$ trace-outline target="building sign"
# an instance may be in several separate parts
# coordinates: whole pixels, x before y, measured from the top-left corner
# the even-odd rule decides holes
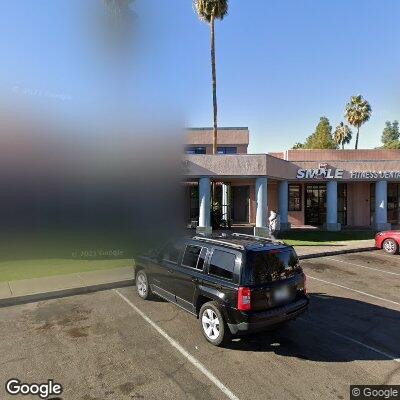
[[[344,170],[340,169],[330,168],[321,167],[320,164],[320,168],[308,169],[298,169],[296,179],[344,179]],[[400,179],[400,171],[349,171],[347,179]]]
[[[330,179],[342,179],[343,177],[343,170],[341,169],[325,168],[318,168],[314,169],[298,169],[297,174],[297,179],[315,179],[319,178]]]
[[[400,171],[350,171],[350,178],[357,179],[399,179],[400,177]]]

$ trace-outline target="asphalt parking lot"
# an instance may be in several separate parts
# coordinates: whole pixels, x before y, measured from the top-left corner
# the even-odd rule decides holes
[[[350,384],[400,384],[400,256],[389,256],[377,251],[303,260],[302,265],[306,274],[311,301],[310,311],[283,330],[272,333],[264,333],[233,340],[227,348],[217,348],[208,344],[203,338],[195,318],[163,300],[142,302],[136,295],[133,287],[16,306],[0,309],[0,350],[1,358],[0,381],[0,398],[11,399],[19,398],[5,394],[4,384],[10,377],[16,377],[25,382],[41,382],[51,378],[64,386],[63,399],[91,400],[108,399],[222,399],[348,399]]]

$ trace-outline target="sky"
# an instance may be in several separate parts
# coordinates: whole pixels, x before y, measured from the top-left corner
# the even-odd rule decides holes
[[[361,128],[359,148],[373,148],[380,145],[380,137],[386,120],[400,119],[400,23],[400,0],[229,0],[229,16],[216,25],[217,83],[220,126],[248,126],[250,130],[250,152],[261,153],[284,150],[306,139],[314,130],[321,116],[327,116],[334,127],[344,120],[344,108],[351,95],[361,94],[372,104],[372,118]],[[104,54],[105,41],[99,27],[99,21],[104,12],[103,0],[15,0],[0,2],[0,95],[6,100],[16,95],[31,103],[39,103],[47,110],[87,118],[95,118],[116,107],[112,98],[123,74],[124,103],[132,109],[132,114],[153,116],[156,112],[172,115],[190,127],[212,126],[212,105],[209,26],[198,19],[193,9],[191,0],[136,0],[133,7],[136,14],[135,29],[127,38],[130,42],[129,54],[122,68]]]

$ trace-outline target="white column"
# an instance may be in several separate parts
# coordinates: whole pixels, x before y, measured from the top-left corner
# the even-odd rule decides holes
[[[269,233],[267,221],[268,206],[267,197],[267,177],[260,177],[256,179],[255,187],[256,193],[255,192],[256,202],[256,225],[254,229],[254,235],[261,236],[269,236]]]
[[[288,182],[286,181],[282,181],[280,182],[279,183],[279,206],[280,226],[280,230],[285,230],[290,229],[290,224],[288,221]]]
[[[197,228],[197,233],[201,233],[210,234],[212,230],[210,222],[211,200],[211,185],[210,178],[204,177],[199,179],[199,225]]]
[[[327,181],[327,214],[326,229],[329,231],[341,231],[341,225],[337,219],[338,215],[337,210],[337,181],[333,180]]]
[[[391,225],[387,221],[387,181],[377,181],[375,184],[375,224],[375,229],[380,230],[386,230],[390,229]]]
[[[222,186],[222,219],[225,219],[223,220],[228,221],[229,218],[228,213],[228,207],[229,197],[228,193],[229,187],[227,184],[223,183]]]

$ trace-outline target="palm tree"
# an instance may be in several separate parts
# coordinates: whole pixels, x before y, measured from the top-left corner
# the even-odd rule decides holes
[[[213,99],[213,154],[217,154],[217,104],[216,81],[215,45],[215,19],[221,20],[228,14],[228,0],[194,0],[194,7],[200,19],[205,22],[209,23],[211,31],[211,53],[212,75]]]
[[[355,145],[355,149],[358,149],[359,132],[361,125],[368,121],[371,115],[372,110],[370,105],[367,100],[363,99],[361,95],[352,96],[349,103],[347,103],[345,111],[345,116],[348,122],[352,125],[357,128],[357,132]]]
[[[352,138],[352,132],[350,128],[342,122],[335,128],[334,137],[335,143],[342,146],[342,149],[344,149],[344,144],[349,144]]]

